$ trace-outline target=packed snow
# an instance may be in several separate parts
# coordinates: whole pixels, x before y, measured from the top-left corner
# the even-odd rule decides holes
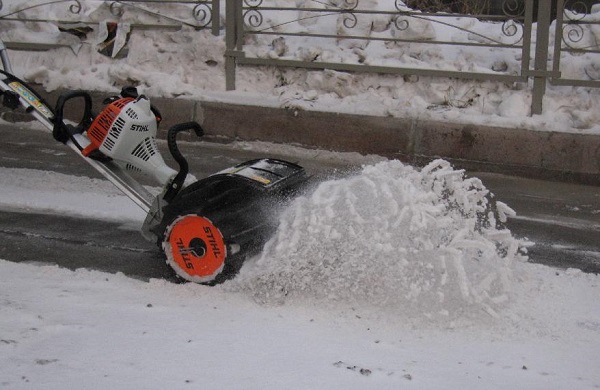
[[[292,202],[280,216],[280,228],[258,257],[249,260],[236,279],[215,287],[155,280],[143,281],[87,269],[73,271],[34,262],[16,264],[0,260],[0,384],[5,388],[166,388],[296,389],[475,388],[600,388],[597,351],[600,346],[600,277],[573,269],[561,270],[526,262],[526,243],[512,237],[500,221],[514,213],[507,205],[494,200],[479,179],[468,178],[440,159],[419,171],[396,161],[374,163],[346,177],[323,181],[313,190]],[[105,219],[128,226],[144,220],[136,206],[104,181],[28,169],[0,168],[0,207]],[[117,203],[119,208],[102,206]]]
[[[207,30],[199,31],[185,24],[180,31],[136,29],[133,25],[141,21],[157,21],[156,17],[133,7],[123,7],[116,47],[108,56],[97,52],[105,36],[104,22],[114,19],[106,2],[80,0],[82,18],[100,23],[84,40],[60,30],[52,23],[23,23],[0,20],[0,38],[9,41],[62,43],[69,46],[42,52],[11,52],[17,75],[28,81],[40,83],[49,91],[61,88],[118,91],[123,85],[136,85],[147,95],[263,105],[299,110],[333,111],[539,130],[596,134],[600,132],[600,92],[596,88],[548,86],[542,115],[530,116],[531,83],[506,83],[423,77],[348,73],[329,70],[315,71],[239,66],[237,72],[237,90],[226,92],[224,69],[224,31],[217,38]],[[345,63],[469,71],[515,75],[519,73],[522,53],[517,49],[370,41],[343,38],[357,35],[379,38],[397,37],[430,41],[435,39],[449,42],[521,44],[522,27],[472,18],[418,17],[395,22],[391,14],[360,14],[351,30],[344,24],[347,14],[327,14],[321,18],[301,10],[294,12],[263,12],[263,22],[257,29],[269,32],[293,32],[339,34],[342,38],[320,40],[272,35],[255,36],[245,42],[246,55],[261,58],[303,59]],[[597,54],[574,55],[566,53],[561,58],[562,77],[583,80],[599,80]],[[30,8],[21,13],[14,12],[23,8],[22,1],[4,0],[0,16],[61,19],[71,19],[66,4]],[[581,25],[577,42],[568,42],[575,48],[597,47],[597,25],[586,22],[599,20],[600,6],[594,6]],[[170,4],[161,14],[186,23],[198,23],[191,18],[190,9]],[[359,9],[369,11],[395,11],[394,1],[360,0]],[[301,8],[345,7],[344,2],[303,0],[295,3]],[[287,0],[273,0],[262,5],[290,6]],[[550,30],[550,43],[554,42],[555,26],[554,21]],[[535,44],[537,24],[533,24],[533,38]],[[221,19],[224,23],[225,5],[223,1]]]

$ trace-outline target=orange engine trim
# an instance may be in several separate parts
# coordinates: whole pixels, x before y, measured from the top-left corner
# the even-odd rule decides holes
[[[166,236],[163,244],[163,248],[167,257],[167,262],[176,272],[181,277],[192,282],[206,283],[210,282],[223,270],[227,253],[226,246],[222,235],[218,228],[208,219],[194,214],[179,216],[167,229]]]
[[[87,156],[94,151],[99,149],[109,132],[112,125],[124,106],[134,100],[133,98],[122,98],[113,102],[104,108],[104,110],[95,118],[87,131],[87,137],[92,143],[82,150],[82,155]]]

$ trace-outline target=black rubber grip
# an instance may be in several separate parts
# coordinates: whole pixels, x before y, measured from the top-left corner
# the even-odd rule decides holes
[[[86,91],[72,91],[63,94],[59,97],[56,104],[54,121],[53,134],[54,138],[59,142],[66,143],[72,136],[71,132],[75,130],[70,130],[63,121],[64,109],[66,102],[72,99],[80,97],[84,99],[84,111],[81,119],[77,127],[73,128],[81,132],[85,131],[90,126],[93,119],[92,110],[92,103],[91,96]]]
[[[203,136],[204,132],[200,125],[196,122],[186,122],[184,123],[176,124],[169,129],[167,135],[167,143],[169,151],[174,159],[179,165],[179,171],[171,183],[163,198],[165,201],[170,202],[182,188],[189,171],[188,163],[184,156],[181,153],[177,145],[177,134],[183,131],[193,130],[198,137]]]

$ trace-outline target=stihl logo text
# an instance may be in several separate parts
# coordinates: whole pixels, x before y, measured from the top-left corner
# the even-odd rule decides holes
[[[219,245],[215,239],[211,228],[209,227],[204,227],[204,231],[206,234],[206,238],[207,236],[209,246],[212,251],[214,256],[218,258],[221,254],[220,250]]]
[[[145,132],[149,131],[149,125],[131,125],[131,131]]]
[[[176,241],[177,248],[186,266],[186,268],[190,269],[194,269],[194,267],[192,261],[190,257],[190,252],[188,248],[187,249],[181,237]]]

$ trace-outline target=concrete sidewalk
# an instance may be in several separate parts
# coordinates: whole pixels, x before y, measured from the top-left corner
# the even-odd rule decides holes
[[[164,137],[168,128],[174,124],[193,120],[199,122],[204,129],[206,138],[212,141],[226,142],[234,140],[255,141],[294,144],[310,148],[381,155],[418,165],[439,157],[449,160],[457,167],[471,170],[502,173],[527,177],[576,182],[585,184],[600,185],[600,135],[591,135],[456,124],[412,119],[306,111],[290,110],[280,108],[163,98],[152,98],[152,103],[161,111],[163,118],[160,136]],[[100,109],[107,94],[93,92],[92,96],[96,112]],[[43,93],[42,87],[35,88],[53,106],[61,92]],[[69,117],[80,110],[72,103],[64,114]]]

